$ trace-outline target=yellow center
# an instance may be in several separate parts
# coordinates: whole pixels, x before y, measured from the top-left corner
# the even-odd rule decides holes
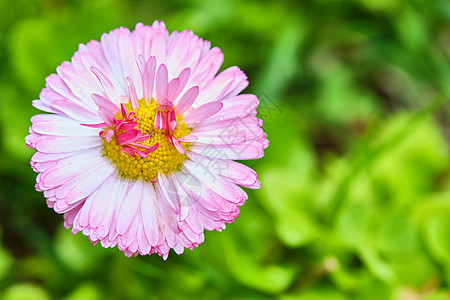
[[[149,153],[147,157],[140,157],[138,154],[134,157],[120,150],[125,146],[117,144],[115,136],[109,143],[104,138],[103,143],[104,150],[103,154],[109,158],[117,167],[121,176],[134,179],[141,178],[147,181],[156,181],[159,172],[166,174],[180,169],[182,162],[186,159],[186,155],[181,153],[169,142],[166,130],[156,129],[154,126],[154,122],[157,111],[157,104],[155,100],[139,99],[139,108],[135,111],[132,109],[130,101],[125,105],[128,113],[134,111],[138,125],[134,128],[141,130],[142,134],[149,133],[149,138],[145,141],[138,143],[147,146],[152,146],[159,142],[159,145],[156,151]],[[182,116],[176,115],[177,127],[173,134],[175,138],[182,137],[189,134],[190,130],[183,121]],[[182,147],[187,150],[190,144],[186,142],[181,142]],[[119,113],[115,116],[118,121],[123,119],[122,114]],[[145,148],[136,148],[145,153]],[[105,131],[113,128],[107,127]],[[120,129],[117,134],[121,133]]]

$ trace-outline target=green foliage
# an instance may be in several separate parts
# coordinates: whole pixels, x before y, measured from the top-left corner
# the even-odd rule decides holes
[[[402,299],[444,300],[450,296],[450,170],[448,145],[450,80],[450,5],[445,1],[406,0],[302,1],[170,1],[66,0],[12,1],[0,0],[0,105],[0,233],[0,299],[239,299]],[[38,112],[30,106],[44,86],[45,79],[63,60],[69,60],[79,44],[100,38],[101,34],[119,26],[133,27],[138,22],[151,23],[156,19],[164,20],[169,30],[191,29],[225,53],[224,68],[237,64],[247,73],[250,83],[247,92],[258,94],[261,101],[259,111],[271,144],[264,158],[247,163],[257,170],[263,188],[249,192],[249,200],[241,209],[241,216],[223,232],[207,232],[204,245],[178,256],[172,252],[167,262],[156,256],[125,258],[119,250],[91,246],[87,238],[62,228],[62,218],[47,208],[42,194],[34,191],[35,175],[27,165],[32,152],[24,146],[23,138],[27,135],[30,116]]]

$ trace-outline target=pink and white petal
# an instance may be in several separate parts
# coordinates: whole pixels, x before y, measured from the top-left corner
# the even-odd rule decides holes
[[[33,100],[32,103],[33,107],[34,107],[39,110],[49,113],[58,113],[57,111],[51,108],[41,100],[39,99],[35,99],[37,100]]]
[[[206,174],[203,166],[196,163],[193,161],[189,160],[185,162],[184,167],[195,177],[202,183],[202,185],[212,190],[220,196],[224,198],[233,202],[239,202],[247,199],[247,195],[241,188],[236,185],[229,182],[222,178],[217,174],[213,172]]]
[[[99,167],[84,174],[82,178],[76,178],[72,188],[65,196],[59,197],[57,190],[56,195],[57,198],[64,198],[64,201],[70,204],[85,198],[89,196],[92,192],[99,188],[106,180],[115,170],[110,164],[109,162],[101,162],[95,167]],[[74,180],[71,181],[65,184],[65,186],[71,186]],[[60,187],[58,190],[62,188]]]
[[[89,225],[89,220],[90,216],[89,214],[94,200],[98,192],[99,191],[95,191],[88,197],[87,197],[82,206],[79,212],[75,218],[73,224],[73,230],[78,231],[76,232],[81,231],[88,227]]]
[[[57,161],[61,159],[69,157],[76,154],[81,154],[81,152],[77,152],[57,153],[51,153],[35,152],[33,156],[32,157],[32,161],[37,163],[42,162]]]
[[[111,231],[116,232],[115,227],[113,222],[117,215],[120,208],[121,201],[125,198],[128,188],[129,182],[121,180],[117,176],[115,184],[110,187],[112,196],[108,202],[108,208],[105,215],[102,220],[97,229],[99,237],[105,239],[109,235]]]
[[[168,90],[168,72],[167,67],[163,64],[161,64],[158,68],[156,74],[155,84],[156,94],[156,99],[158,103],[162,103],[163,100],[166,99]]]
[[[84,204],[84,202],[81,202],[79,205],[73,208],[64,214],[64,227],[67,229],[71,227],[77,215],[81,209]]]
[[[124,77],[125,78],[120,58],[119,50],[118,46],[118,42],[120,31],[124,30],[123,28],[119,28],[112,31],[108,34],[104,33],[101,37],[101,43],[102,49],[111,71],[109,74],[118,79],[117,82],[123,81]],[[122,93],[118,93],[124,95],[126,90],[125,82],[123,82]]]
[[[235,160],[239,160],[256,159],[262,157],[264,154],[264,147],[265,145],[257,140],[250,140],[242,143],[236,144],[213,145],[207,144],[202,144],[198,143],[193,145],[189,148],[191,151],[211,157],[216,158],[218,157]]]
[[[219,175],[227,178],[234,183],[247,187],[253,187],[257,188],[259,184],[257,181],[257,173],[252,169],[240,163],[227,159],[213,158],[192,152],[189,157],[197,164],[200,166],[208,166],[208,172],[213,172]]]
[[[175,212],[174,212],[169,203],[169,201],[164,195],[161,190],[161,186],[157,182],[156,186],[156,190],[157,204],[160,221],[160,228],[166,241],[168,246],[171,247],[176,244],[176,235],[181,230],[178,228],[178,224]]]
[[[79,153],[65,158],[60,159],[44,172],[40,174],[40,178],[38,178],[37,183],[44,190],[52,188],[57,187],[63,184],[74,177],[81,176],[90,169],[92,169],[92,164],[98,161],[99,151],[94,150]]]
[[[77,201],[72,203],[68,203],[61,199],[57,199],[55,203],[53,208],[57,213],[62,214],[67,212],[73,209],[85,201],[85,199],[81,199]]]
[[[190,112],[185,116],[184,120],[186,124],[191,124],[202,121],[214,115],[222,109],[223,105],[221,102],[215,101],[216,102],[212,102],[206,103]]]
[[[94,128],[90,128],[86,126],[80,125],[80,123],[71,119],[62,116],[51,114],[40,114],[32,117],[31,120],[33,124],[30,128],[35,132],[41,134],[49,135],[64,136],[98,136],[98,129]]]
[[[223,107],[220,112],[215,115],[208,120],[208,122],[216,122],[220,120],[225,120],[229,119],[242,118],[246,117],[256,110],[257,105],[258,106],[259,102],[258,98],[254,95],[250,94],[243,94],[230,98],[220,101],[223,103]]]
[[[136,240],[137,236],[137,232],[140,220],[140,218],[135,214],[136,215],[132,217],[130,221],[131,221],[129,226],[127,230],[124,234],[120,235],[119,236],[118,241],[119,239],[119,245],[121,244],[126,248],[127,248]],[[137,243],[135,249],[131,249],[129,248],[129,250],[133,252],[133,253],[137,251]]]
[[[39,141],[36,145],[36,150],[47,153],[53,153],[72,152],[90,149],[99,147],[103,144],[100,138],[94,136],[84,137],[65,137],[55,136],[53,137],[48,137]]]
[[[113,114],[120,112],[120,108],[113,102],[109,100],[109,99],[95,93],[91,95],[91,96],[96,105],[101,109],[106,110]]]
[[[116,229],[119,235],[123,235],[128,229],[133,219],[136,215],[136,213],[141,202],[142,196],[143,184],[142,180],[138,180],[132,185],[130,190],[127,194],[121,205],[117,219]]]
[[[215,47],[210,50],[209,51],[210,43],[206,41],[204,41],[201,57],[198,64],[192,70],[192,75],[191,73],[189,84],[193,86],[198,85],[201,89],[214,78],[221,66],[223,62],[223,54],[219,48]]]
[[[98,115],[97,111],[93,112],[88,110],[76,103],[69,102],[65,100],[57,100],[53,101],[50,107],[59,113],[64,115],[72,119],[84,124],[95,124],[103,122],[103,121]]]
[[[143,95],[142,90],[141,78],[139,70],[136,62],[137,56],[131,39],[131,35],[130,31],[126,28],[118,32],[119,37],[118,40],[119,56],[122,67],[123,73],[124,78],[130,77],[135,86],[138,98],[142,98]]]
[[[156,65],[158,66],[166,61],[167,42],[168,36],[169,35],[167,30],[165,27],[164,23],[160,23],[158,24],[160,25],[155,28],[154,26],[154,33],[152,39],[151,47],[150,52],[156,59]]]
[[[139,225],[137,231],[137,237],[136,239],[138,243],[138,247],[140,255],[148,255],[151,249],[151,245],[148,240],[144,231],[144,222],[148,222],[144,218],[143,220],[140,211],[136,218],[139,219]]]
[[[184,248],[186,248],[180,243],[179,243],[173,248],[175,252],[179,255],[180,255],[184,252]]]
[[[63,62],[63,64],[57,68],[58,74],[53,74],[49,75],[46,79],[46,88],[42,90],[39,97],[49,107],[53,101],[58,100],[66,100],[70,102],[82,105],[86,104],[89,110],[94,111],[95,107],[87,98],[82,100],[82,95],[78,94],[78,88],[75,88],[76,85],[72,85],[72,87],[64,79],[65,78],[58,73],[68,70],[67,69],[73,70],[71,63],[67,62]],[[75,84],[79,82],[76,79]]]
[[[95,112],[97,108],[95,104],[91,101],[91,93],[101,93],[102,91],[100,84],[94,83],[93,85],[94,80],[91,77],[92,71],[86,74],[77,70],[72,63],[68,62],[64,62],[56,68],[57,73],[59,78],[62,79],[67,86],[72,92],[77,97],[66,97],[72,101],[69,102],[79,105],[83,107],[88,111]]]
[[[199,88],[198,86],[194,86],[185,92],[179,101],[175,109],[175,112],[180,115],[183,115],[192,105],[195,101],[199,93]]]
[[[247,79],[244,73],[237,67],[231,67],[222,72],[205,86],[201,87],[199,95],[197,100],[195,104],[196,107],[208,102],[213,101],[221,100],[223,98],[235,96],[245,88],[248,83]]]
[[[186,30],[178,34],[174,35],[173,41],[169,44],[167,56],[167,64],[171,73],[170,75],[174,76],[177,74],[183,69],[189,66],[194,66],[198,63],[201,53],[203,42],[199,37],[195,35],[190,31]]]
[[[152,247],[158,246],[158,241],[162,240],[162,234],[158,220],[158,211],[155,204],[157,201],[156,193],[153,185],[146,184],[143,188],[142,198],[140,210],[142,220],[146,222],[143,222],[144,232],[148,241]]]
[[[178,100],[178,97],[182,92],[185,88],[190,76],[191,70],[188,66],[187,68],[183,69],[178,76],[179,82],[178,88],[173,97],[172,101],[174,104],[178,103],[177,98]]]
[[[165,175],[159,172],[158,177],[158,182],[161,188],[161,191],[167,200],[173,211],[177,214],[180,212],[180,202],[177,189],[174,182],[173,176],[169,175]]]
[[[142,82],[143,86],[143,97],[147,99],[150,99],[154,97],[154,92],[153,94],[155,80],[156,66],[156,60],[154,56],[153,56],[148,59],[148,60],[145,65],[145,68],[143,74]]]
[[[112,173],[110,177],[105,180],[96,192],[96,196],[94,197],[93,202],[91,208],[89,212],[89,226],[92,228],[97,228],[102,222],[104,218],[107,214],[107,211],[110,206],[111,199],[116,195],[111,194],[114,190],[112,187],[114,186],[117,180],[116,174]]]
[[[119,84],[115,84],[112,82],[112,78],[110,78],[105,74],[106,72],[101,70],[97,66],[93,65],[90,69],[92,73],[96,76],[102,87],[106,97],[112,102],[118,105],[121,94],[121,93],[117,92],[121,90],[121,89]],[[108,74],[110,74],[109,71]]]

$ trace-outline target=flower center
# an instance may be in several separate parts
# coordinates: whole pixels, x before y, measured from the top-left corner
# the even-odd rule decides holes
[[[109,158],[117,167],[121,176],[128,178],[142,178],[147,181],[156,182],[159,172],[166,174],[179,170],[186,157],[185,151],[181,151],[174,146],[174,141],[189,134],[190,130],[184,122],[181,115],[176,115],[173,110],[173,106],[168,108],[159,106],[154,99],[150,101],[140,98],[138,108],[133,109],[131,101],[122,106],[122,112],[114,115],[115,119],[115,123],[113,126],[109,125],[100,134],[104,137],[103,144],[104,149],[103,154]],[[176,119],[176,123],[172,121],[172,126],[158,126],[158,122],[156,122],[158,128],[155,128],[155,119],[165,117],[169,114]],[[190,144],[187,142],[179,142],[183,150],[188,148]]]

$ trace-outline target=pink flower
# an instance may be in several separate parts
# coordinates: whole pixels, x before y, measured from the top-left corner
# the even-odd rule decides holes
[[[204,230],[222,230],[238,216],[240,207],[248,197],[238,185],[248,188],[260,188],[257,174],[250,168],[233,160],[255,159],[262,157],[269,141],[261,128],[262,121],[256,118],[257,97],[250,94],[239,94],[248,84],[245,74],[238,67],[230,67],[216,76],[224,57],[218,48],[210,48],[210,43],[201,39],[190,31],[168,33],[163,22],[156,22],[151,26],[137,25],[133,33],[123,27],[102,36],[100,42],[92,41],[80,46],[70,62],[63,62],[46,80],[46,87],[41,91],[39,99],[32,102],[35,107],[47,113],[34,116],[26,142],[29,147],[37,150],[31,161],[32,168],[38,173],[36,189],[43,192],[49,207],[64,215],[65,227],[72,227],[72,233],[82,232],[96,245],[99,241],[103,247],[119,247],[127,256],[156,253],[166,259],[171,248],[179,255],[186,248],[192,249],[204,241]]]

